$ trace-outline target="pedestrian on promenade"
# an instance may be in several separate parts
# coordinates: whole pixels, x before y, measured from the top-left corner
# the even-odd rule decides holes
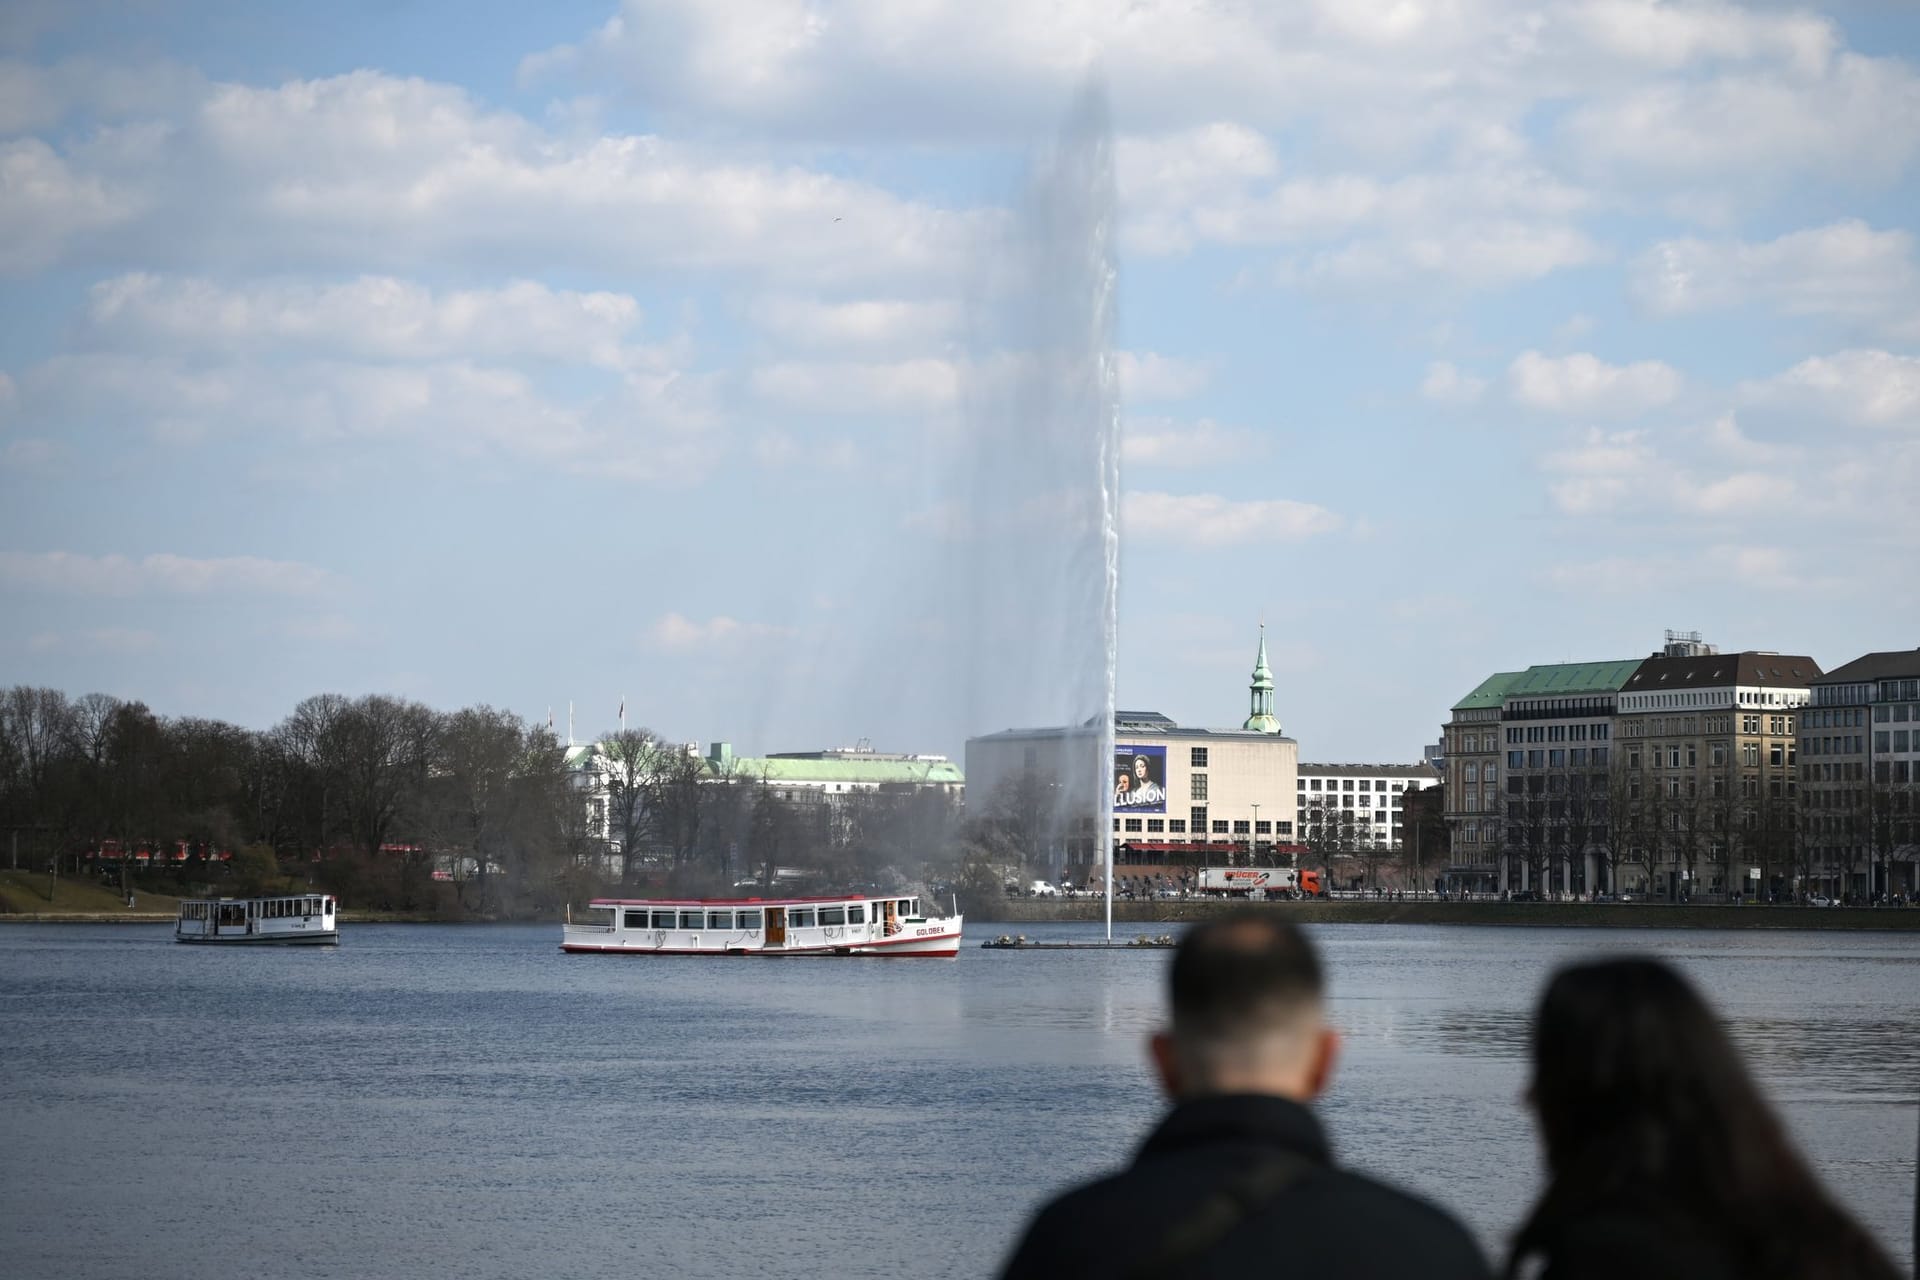
[[[1183,937],[1170,966],[1171,1026],[1150,1039],[1151,1064],[1173,1106],[1125,1170],[1066,1193],[1039,1211],[1004,1269],[1006,1280],[1079,1276],[1122,1278],[1231,1276],[1312,1277],[1318,1280],[1484,1280],[1491,1272],[1461,1224],[1433,1205],[1334,1165],[1322,1128],[1308,1106],[1330,1083],[1339,1036],[1324,1022],[1320,963],[1301,929],[1271,912],[1245,909],[1196,926]]]
[[[1533,1031],[1533,1076],[1528,1095],[1543,1138],[1551,1182],[1519,1233],[1505,1274],[1553,1280],[1682,1280],[1899,1280],[1900,1275],[1878,1245],[1820,1186],[1751,1079],[1726,1032],[1689,982],[1660,961],[1626,958],[1565,968],[1551,981],[1538,1010]]]

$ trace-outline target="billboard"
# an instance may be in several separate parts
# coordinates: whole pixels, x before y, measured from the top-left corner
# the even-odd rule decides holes
[[[1161,814],[1166,812],[1166,749],[1164,745],[1116,745],[1113,776],[1113,807],[1116,812]]]

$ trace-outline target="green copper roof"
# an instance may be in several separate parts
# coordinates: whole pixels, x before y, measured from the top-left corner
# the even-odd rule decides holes
[[[1618,692],[1627,682],[1645,659],[1636,658],[1607,662],[1535,665],[1528,668],[1504,692],[1506,698]]]
[[[1522,677],[1523,672],[1499,672],[1488,678],[1462,699],[1453,704],[1454,711],[1497,707],[1501,705],[1508,688]]]
[[[871,785],[891,784],[958,785],[965,781],[961,767],[951,760],[939,761],[734,757],[728,775],[740,781],[781,783],[820,782]]]

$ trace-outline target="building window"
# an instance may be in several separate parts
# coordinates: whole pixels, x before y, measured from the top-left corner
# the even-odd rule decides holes
[[[1265,820],[1260,820],[1255,825],[1255,834],[1266,835],[1271,833],[1272,822]]]
[[[1322,780],[1318,778],[1310,779],[1310,789],[1313,791],[1322,791]]]
[[[1289,835],[1293,834],[1293,823],[1289,821],[1279,821],[1275,823],[1276,834],[1281,835]]]
[[[1125,820],[1124,828],[1128,832],[1141,832],[1143,828],[1143,820],[1138,818],[1130,818]]]
[[[1193,833],[1198,834],[1204,833],[1207,829],[1208,817],[1208,809],[1204,806],[1195,806],[1190,811],[1191,829]]]
[[[1232,824],[1232,834],[1243,835],[1250,834],[1250,823],[1246,820],[1234,820]]]
[[[1192,747],[1190,751],[1190,768],[1203,769],[1208,768],[1208,748],[1202,747]]]
[[[1148,833],[1164,833],[1164,821],[1160,819],[1148,819],[1146,822],[1146,828]]]
[[[1167,820],[1169,833],[1176,834],[1185,834],[1186,830],[1186,820],[1174,819]]]
[[[1194,801],[1204,801],[1208,799],[1208,775],[1200,773],[1190,775],[1190,798]]]
[[[1228,822],[1225,820],[1213,820],[1212,825],[1212,832],[1220,834],[1228,834]]]
[[[1344,779],[1342,782],[1342,790],[1347,791],[1351,791],[1355,790],[1356,784],[1354,779]]]

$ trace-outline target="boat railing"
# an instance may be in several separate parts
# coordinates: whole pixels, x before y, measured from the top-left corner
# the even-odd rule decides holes
[[[615,926],[611,924],[593,924],[569,921],[563,926],[568,933],[597,933],[606,934],[615,932]]]

